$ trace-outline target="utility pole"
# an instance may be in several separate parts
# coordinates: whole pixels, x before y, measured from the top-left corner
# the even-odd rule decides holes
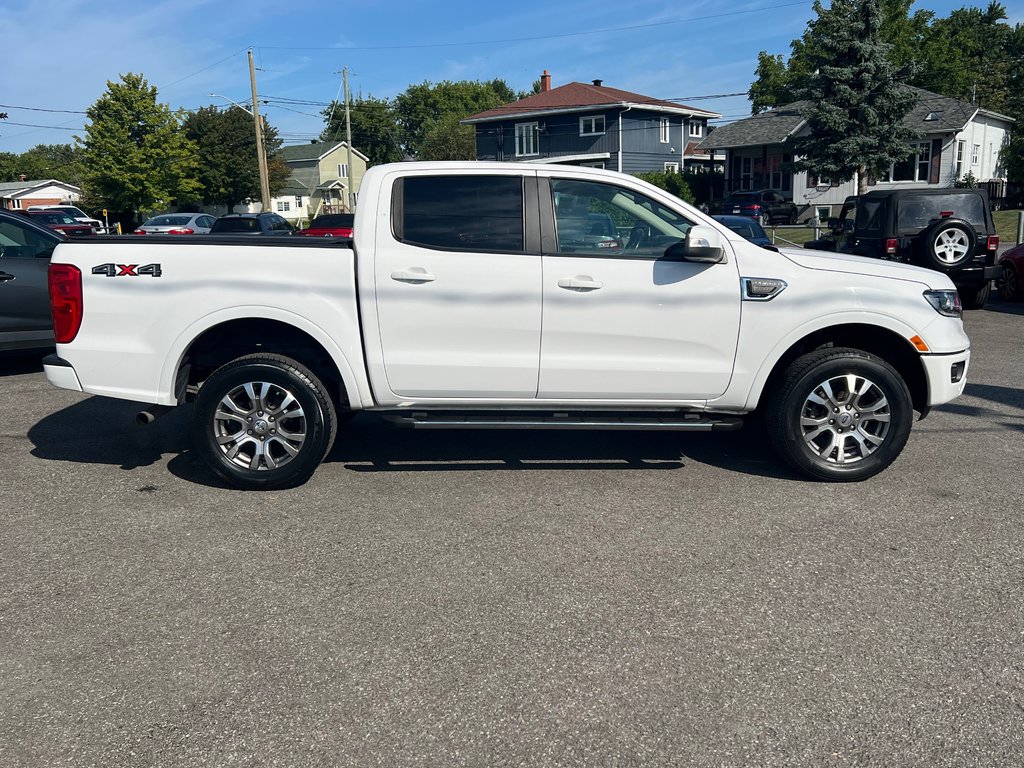
[[[252,97],[252,110],[255,126],[257,149],[257,155],[260,177],[263,212],[270,211],[270,198],[268,170],[264,144],[263,125],[259,114],[254,62],[252,50],[248,49],[248,57]]]
[[[347,146],[347,172],[348,210],[355,211],[355,197],[353,189],[353,165],[352,142],[350,116],[350,104],[347,74],[347,64],[343,69],[344,94],[345,104],[346,140]]]

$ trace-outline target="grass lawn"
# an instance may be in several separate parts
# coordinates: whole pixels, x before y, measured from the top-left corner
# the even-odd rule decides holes
[[[815,238],[815,231],[813,227],[790,227],[786,226],[774,227],[765,226],[767,234],[781,247],[789,244],[802,245],[806,242]],[[1000,243],[1006,245],[1013,245],[1017,243],[1017,222],[1021,211],[1015,210],[994,211],[993,215],[996,230],[1000,238]],[[822,227],[821,232],[822,237],[828,231]]]
[[[994,212],[993,216],[997,232],[1000,238],[1000,243],[1010,245],[1017,244],[1017,236],[1018,218],[1022,212],[1018,210],[1004,210]]]

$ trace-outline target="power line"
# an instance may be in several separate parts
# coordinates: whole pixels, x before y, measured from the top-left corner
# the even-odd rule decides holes
[[[45,108],[32,107],[17,105],[10,105],[0,104],[0,108],[17,109],[42,112],[55,113],[78,114],[88,114],[84,111],[76,110],[69,110]]]
[[[400,50],[489,45],[546,40],[643,29],[735,16],[810,4],[807,0],[797,1],[750,9],[724,12],[708,15],[687,17],[650,23],[606,28],[584,31],[528,37],[441,43],[428,43],[401,45],[322,47],[259,46],[265,50],[337,51]]]

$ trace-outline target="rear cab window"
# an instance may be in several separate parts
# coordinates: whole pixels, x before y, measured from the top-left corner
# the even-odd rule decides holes
[[[523,177],[518,175],[500,176],[472,175],[446,175],[442,176],[408,176],[397,180],[393,190],[393,234],[396,240],[407,244],[442,250],[522,253],[525,249]]]

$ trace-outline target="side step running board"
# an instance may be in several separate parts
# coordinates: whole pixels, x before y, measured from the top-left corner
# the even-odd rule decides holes
[[[652,414],[630,413],[623,414],[558,412],[545,414],[533,414],[510,412],[453,412],[417,411],[416,412],[386,413],[383,418],[397,425],[419,429],[537,429],[604,430],[725,431],[737,430],[743,425],[742,418],[737,416],[711,416],[703,414]]]

